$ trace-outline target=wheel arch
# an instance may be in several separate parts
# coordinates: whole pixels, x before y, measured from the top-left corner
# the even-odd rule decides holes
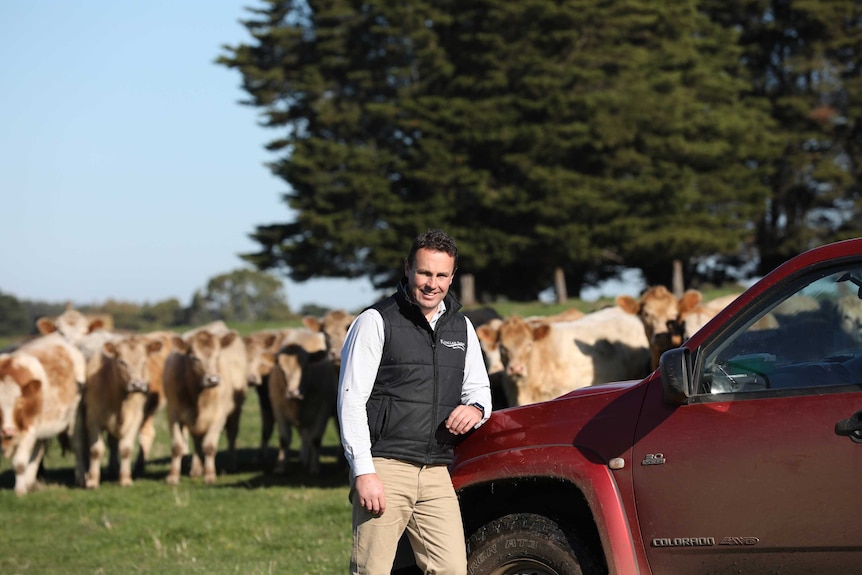
[[[534,513],[550,518],[569,534],[577,537],[588,548],[596,563],[612,574],[633,574],[639,572],[634,542],[617,485],[609,468],[587,457],[579,450],[567,445],[522,450],[515,459],[512,453],[498,453],[470,462],[464,462],[453,475],[460,502],[465,532],[467,538],[482,526],[503,516],[515,513]]]

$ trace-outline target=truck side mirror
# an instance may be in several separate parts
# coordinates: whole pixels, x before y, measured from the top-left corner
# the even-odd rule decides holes
[[[664,401],[671,405],[681,405],[686,404],[690,395],[691,370],[690,349],[683,347],[666,350],[660,357],[659,367],[664,393]]]

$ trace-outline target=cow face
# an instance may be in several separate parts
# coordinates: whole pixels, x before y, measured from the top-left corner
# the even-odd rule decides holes
[[[301,346],[295,345],[289,345],[282,349],[276,357],[276,364],[274,369],[279,370],[279,377],[276,379],[278,384],[284,388],[278,390],[285,399],[302,399],[302,394],[300,388],[303,370],[308,360],[308,354]]]
[[[843,331],[855,344],[862,344],[862,301],[855,295],[841,297],[838,302],[838,313]]]
[[[248,385],[257,386],[261,385],[263,378],[270,374],[273,368],[274,356],[274,348],[278,342],[278,334],[270,332],[258,332],[242,338],[245,346],[247,359],[247,373]]]
[[[20,353],[0,355],[0,443],[5,457],[10,458],[22,435],[32,427],[42,407],[42,383],[45,379],[44,371],[36,358]]]
[[[221,380],[218,361],[221,349],[230,345],[237,336],[237,332],[232,331],[220,336],[211,333],[204,329],[193,334],[186,339],[175,337],[173,341],[175,350],[186,355],[191,369],[199,382],[202,388],[214,387],[220,384]]]
[[[106,342],[103,346],[102,352],[114,371],[114,381],[121,385],[123,393],[148,393],[150,377],[149,369],[150,363],[149,359],[150,355],[159,353],[162,348],[162,342],[158,340],[151,340],[138,336],[130,336],[119,340]]]
[[[68,309],[62,314],[54,318],[49,318],[45,317],[37,319],[37,327],[42,335],[46,335],[57,331],[64,339],[76,346],[87,335],[93,331],[103,327],[103,322],[99,320],[90,321],[86,316],[74,309]]]
[[[501,323],[499,330],[499,345],[501,358],[505,368],[505,372],[514,382],[518,383],[528,377],[528,367],[531,362],[535,344],[549,335],[551,327],[546,324],[537,325],[533,326],[519,317],[514,316]]]
[[[303,317],[303,322],[309,329],[322,332],[325,339],[328,357],[336,366],[340,366],[341,356],[341,350],[349,328],[355,316],[342,310],[331,310],[325,314],[322,320],[309,316]]]
[[[622,295],[616,298],[617,305],[626,312],[638,316],[644,327],[645,334],[649,343],[651,358],[651,365],[655,368],[658,364],[659,358],[663,352],[682,344],[686,336],[685,329],[685,316],[693,311],[700,304],[702,297],[698,290],[688,290],[682,297],[678,299],[662,285],[648,288],[642,295],[639,301],[630,296]]]

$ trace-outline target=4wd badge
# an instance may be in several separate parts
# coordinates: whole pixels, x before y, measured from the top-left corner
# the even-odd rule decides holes
[[[646,454],[643,461],[642,460],[642,465],[660,465],[665,463],[666,459],[662,453],[657,453],[655,454]]]

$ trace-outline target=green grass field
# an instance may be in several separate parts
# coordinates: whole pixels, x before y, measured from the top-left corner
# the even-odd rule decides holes
[[[45,473],[42,488],[21,498],[14,495],[14,476],[9,460],[0,459],[0,574],[89,574],[102,575],[136,573],[183,574],[333,574],[347,571],[351,541],[347,473],[336,460],[337,436],[331,424],[324,441],[323,471],[319,477],[305,475],[296,460],[299,438],[294,434],[289,472],[279,477],[268,472],[275,458],[276,437],[271,438],[269,459],[261,466],[256,461],[260,430],[256,392],[251,390],[244,407],[239,442],[239,470],[231,475],[224,472],[224,451],[218,453],[219,474],[216,485],[205,485],[201,479],[183,476],[178,487],[165,484],[170,448],[164,413],[160,413],[157,439],[146,474],[129,487],[119,488],[115,478],[105,474],[100,489],[89,491],[74,487],[74,456],[61,454],[60,446],[53,442],[45,460]]]

